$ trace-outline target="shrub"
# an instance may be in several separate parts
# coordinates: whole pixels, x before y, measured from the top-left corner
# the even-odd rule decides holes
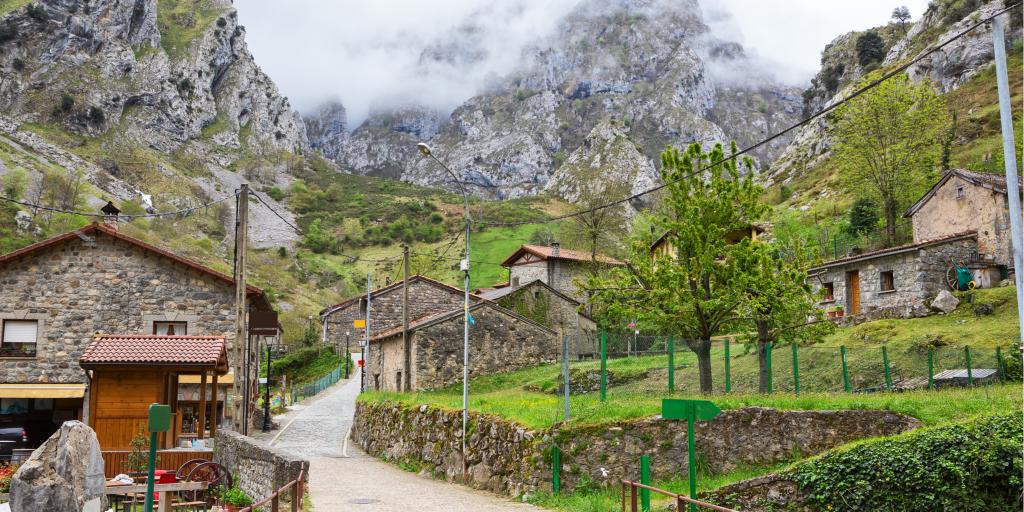
[[[226,26],[227,22],[225,18],[221,17],[216,22],[218,27],[223,28]]]
[[[177,82],[177,88],[178,92],[182,95],[191,94],[194,90],[194,86],[189,78],[183,78]]]
[[[849,213],[849,230],[851,234],[856,235],[864,234],[869,235],[875,232],[878,226],[879,218],[877,204],[870,199],[864,198],[860,198],[855,201]]]
[[[48,20],[48,15],[44,7],[38,4],[30,4],[26,9],[26,13],[28,17],[37,22],[44,22]]]
[[[225,504],[240,507],[247,507],[253,504],[253,500],[245,492],[235,485],[234,487],[226,488],[222,487],[218,493],[220,500]]]
[[[64,93],[61,97],[59,105],[59,110],[64,113],[70,112],[74,106],[75,100],[70,94]]]
[[[266,191],[267,195],[274,199],[276,201],[280,201],[286,196],[283,190],[276,186],[270,188]]]
[[[885,58],[886,50],[884,41],[878,33],[872,30],[870,30],[859,36],[856,42],[856,48],[859,65],[866,66],[870,64],[880,62]]]
[[[23,60],[19,58],[15,58],[12,62],[12,68],[16,71],[23,71],[25,68],[25,64]]]
[[[98,107],[94,106],[90,106],[88,113],[88,119],[91,124],[96,125],[102,125],[105,121],[105,115],[102,109]]]
[[[10,41],[16,38],[18,34],[17,31],[17,27],[13,23],[7,22],[9,23],[0,24],[0,45]]]
[[[845,510],[952,510],[971,511],[994,510],[1019,510],[1022,464],[1020,447],[1023,440],[1021,414],[1017,413],[988,417],[965,423],[921,430],[901,436],[852,446],[796,466],[788,476],[800,485],[811,508],[825,511],[839,502]]]
[[[281,358],[273,360],[271,364],[271,372],[276,378],[281,375],[291,375],[313,362],[318,356],[318,349],[315,347],[304,347],[297,350],[293,350]]]

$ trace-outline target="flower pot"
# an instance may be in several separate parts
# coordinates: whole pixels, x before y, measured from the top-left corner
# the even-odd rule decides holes
[[[225,512],[240,512],[244,507],[234,505],[226,504],[222,506],[224,507]]]
[[[830,318],[835,318],[837,312],[835,311],[827,311],[827,316]]]
[[[836,317],[843,317],[844,315],[844,311],[840,310],[838,311],[836,311]]]

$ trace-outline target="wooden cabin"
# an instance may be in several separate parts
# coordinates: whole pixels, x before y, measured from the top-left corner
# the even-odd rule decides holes
[[[215,436],[217,428],[218,378],[228,373],[228,361],[224,338],[220,336],[185,336],[98,334],[84,352],[79,362],[82,368],[90,373],[89,424],[96,432],[105,459],[113,462],[130,449],[132,439],[141,433],[146,434],[148,408],[152,403],[170,404],[172,412],[172,431],[158,435],[158,449],[190,453],[192,458],[208,458],[212,454],[204,447],[197,451],[191,449],[191,440]],[[198,417],[191,425],[179,400],[178,388],[183,379],[193,380],[196,375],[199,380]],[[176,459],[175,453],[161,453],[162,459]],[[206,393],[212,388],[211,397]]]

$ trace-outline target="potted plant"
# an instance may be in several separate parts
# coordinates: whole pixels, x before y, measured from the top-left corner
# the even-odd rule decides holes
[[[836,318],[837,317],[843,317],[844,315],[844,310],[843,306],[839,305],[837,305],[832,309],[834,309]]]
[[[240,487],[235,486],[230,488],[222,488],[219,494],[219,499],[226,511],[227,512],[239,512],[241,509],[252,505],[253,501]]]

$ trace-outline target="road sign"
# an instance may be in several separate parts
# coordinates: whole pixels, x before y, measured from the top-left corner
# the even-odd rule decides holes
[[[353,321],[353,327],[356,328],[365,328],[366,324],[366,323],[365,319],[357,319]]]
[[[662,418],[668,420],[687,420],[687,425],[689,493],[691,499],[697,500],[695,434],[694,425],[696,420],[710,420],[717,416],[721,411],[719,407],[710,401],[703,400],[662,399]],[[697,512],[696,505],[690,502],[690,512]]]
[[[150,432],[167,432],[170,428],[171,413],[169,405],[163,405],[154,403],[149,406],[148,415],[148,428]]]

